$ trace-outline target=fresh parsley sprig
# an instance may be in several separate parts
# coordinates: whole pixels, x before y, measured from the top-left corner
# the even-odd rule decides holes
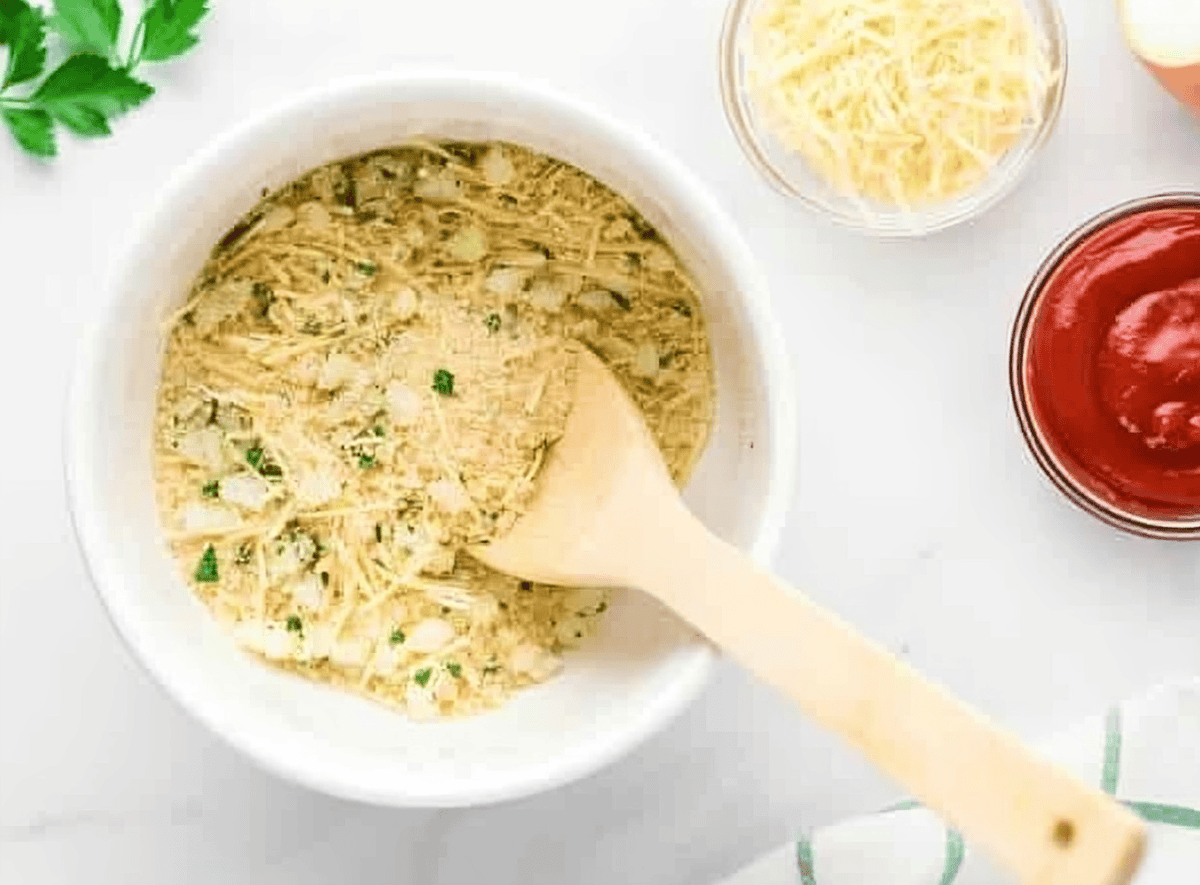
[[[186,53],[199,42],[195,30],[208,11],[207,0],[152,0],[145,6],[128,47],[123,52],[119,44],[123,12],[118,0],[53,0],[51,15],[25,0],[0,0],[0,47],[7,47],[7,59],[0,85],[0,117],[20,147],[33,156],[48,158],[57,156],[56,124],[81,137],[103,137],[111,134],[110,121],[142,103],[155,92],[151,86],[132,75],[142,62],[162,62]],[[48,37],[57,38],[71,55],[44,78]]]

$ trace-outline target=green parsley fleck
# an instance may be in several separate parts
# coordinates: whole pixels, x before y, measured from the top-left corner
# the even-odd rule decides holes
[[[453,662],[447,662],[445,666],[450,675],[455,678],[461,678],[462,674],[462,668],[460,664]]]
[[[380,437],[380,438],[385,436],[385,431],[383,427],[379,425],[376,425],[372,428],[372,432],[375,437]]]
[[[378,269],[376,263],[369,261],[360,261],[355,263],[356,271],[365,276],[371,276],[375,275]]]
[[[397,645],[403,643],[406,638],[405,633],[399,628],[395,628],[389,636],[389,643],[392,645]]]
[[[371,454],[360,454],[358,457],[358,466],[363,469],[367,469],[375,465],[376,461],[376,457]]]
[[[257,314],[261,317],[267,316],[270,306],[275,300],[274,292],[270,285],[257,280],[252,286],[252,297],[254,301]]]
[[[254,445],[247,450],[246,455],[246,461],[253,467],[258,469],[264,457],[264,451],[262,447],[258,445]]]
[[[194,575],[196,581],[202,583],[215,583],[219,581],[217,556],[213,545],[208,545],[200,559]]]
[[[301,618],[296,615],[289,615],[286,621],[286,629],[290,632],[302,632],[303,628],[303,624]]]
[[[433,379],[432,388],[435,392],[445,396],[453,395],[454,391],[454,375],[446,369],[440,368],[435,371]]]
[[[497,333],[501,327],[501,318],[499,314],[495,313],[490,313],[485,320],[485,325],[490,333]]]
[[[432,676],[432,668],[424,668],[419,670],[413,675],[413,679],[416,684],[421,687],[426,687]]]
[[[211,498],[215,498],[219,497],[220,491],[219,480],[213,480],[206,483],[202,486],[201,492],[204,497]]]

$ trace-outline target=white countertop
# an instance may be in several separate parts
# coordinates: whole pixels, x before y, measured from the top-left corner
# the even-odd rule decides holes
[[[1095,212],[1124,199],[1174,187],[1200,188],[1200,130],[1126,55],[1109,2],[1065,0],[1071,71],[1059,128],[1019,190],[978,222],[919,242],[877,242],[837,230],[775,197],[742,159],[720,111],[715,64],[722,0],[617,0],[587,5],[566,0],[471,0],[421,4],[380,0],[225,0],[207,25],[195,54],[149,73],[160,94],[117,125],[116,137],[87,144],[68,141],[58,164],[40,169],[0,138],[0,288],[7,338],[0,352],[0,495],[0,869],[3,885],[66,883],[307,885],[343,882],[702,885],[806,828],[886,802],[896,791],[850,753],[730,666],[678,722],[626,759],[582,783],[512,805],[450,812],[389,811],[335,801],[281,782],[256,769],[181,713],[132,662],[108,623],[88,583],[68,525],[59,454],[60,405],[80,319],[137,213],[179,163],[219,131],[294,92],[343,75],[430,64],[514,71],[546,79],[646,129],[699,173],[739,224],[768,274],[795,366],[800,408],[799,484],[778,564],[780,572],[958,692],[1031,738],[1166,675],[1200,671],[1200,546],[1127,538],[1075,510],[1044,480],[1024,450],[1009,403],[1006,372],[1009,325],[1031,272],[1063,233]]]

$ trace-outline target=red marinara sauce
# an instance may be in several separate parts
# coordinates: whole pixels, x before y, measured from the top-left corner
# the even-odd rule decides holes
[[[1124,215],[1089,233],[1061,258],[1042,286],[1030,322],[1024,373],[1029,402],[1044,440],[1064,470],[1094,494],[1122,511],[1155,519],[1187,518],[1200,514],[1200,203],[1193,207],[1160,208]]]

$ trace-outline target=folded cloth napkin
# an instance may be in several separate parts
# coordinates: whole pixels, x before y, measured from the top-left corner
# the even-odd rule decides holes
[[[1200,882],[1200,679],[1164,685],[1072,729],[1041,747],[1050,758],[1113,795],[1148,822],[1148,849],[1134,880],[1137,885],[1195,885]],[[815,830],[808,836],[764,855],[721,885],[999,885],[1013,881],[964,844],[962,837],[916,803],[903,803],[889,809]]]

